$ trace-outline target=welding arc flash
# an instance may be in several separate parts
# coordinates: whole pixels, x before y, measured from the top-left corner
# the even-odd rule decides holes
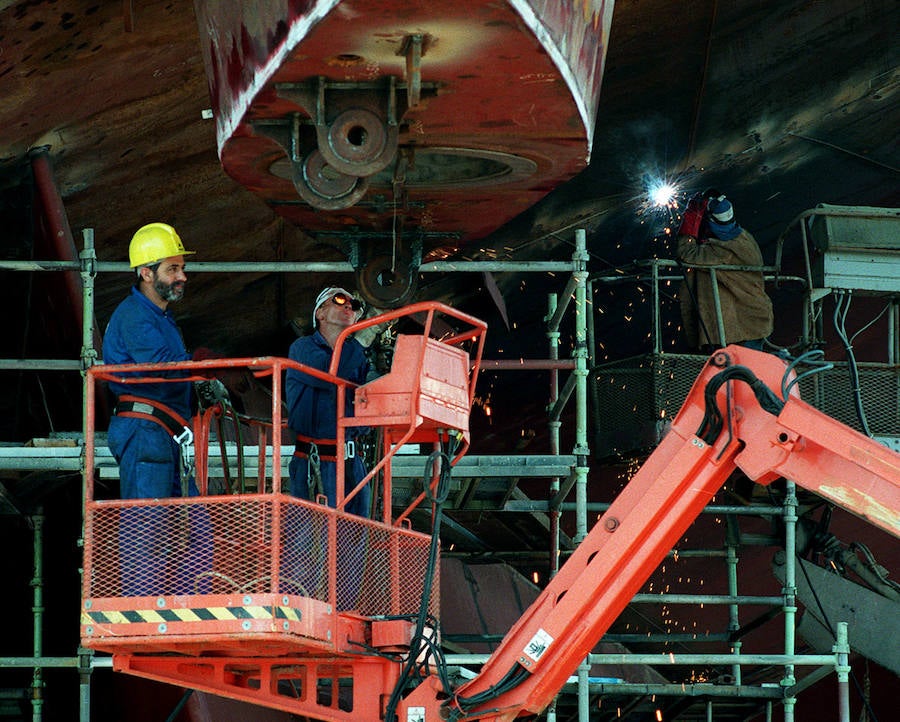
[[[675,191],[674,187],[668,184],[661,184],[651,188],[649,195],[653,204],[659,206],[667,206],[671,201],[674,195]]]

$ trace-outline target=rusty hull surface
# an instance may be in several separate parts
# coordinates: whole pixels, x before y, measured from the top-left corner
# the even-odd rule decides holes
[[[420,149],[447,149],[455,159],[465,154],[509,164],[507,169],[487,179],[414,181],[407,184],[407,195],[400,207],[400,223],[444,239],[478,239],[527,208],[587,165],[612,15],[612,1],[594,0],[572,4],[535,0],[503,2],[354,0],[252,5],[196,0],[195,4],[216,123],[219,154],[226,172],[306,231],[352,229],[375,231],[390,229],[395,221],[391,168],[373,178],[367,197],[351,208],[321,211],[301,202],[285,168],[287,150],[259,130],[265,122],[299,113],[308,125],[310,114],[277,91],[276,85],[317,80],[358,84],[393,79],[405,85],[406,59],[402,51],[404,40],[415,33],[425,38],[421,64],[422,100],[400,118],[399,147]]]

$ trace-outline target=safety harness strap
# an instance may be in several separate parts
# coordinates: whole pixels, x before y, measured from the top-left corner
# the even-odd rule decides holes
[[[189,422],[174,410],[158,401],[143,397],[124,394],[119,396],[114,413],[120,416],[134,418],[140,418],[156,422],[164,427],[176,441],[187,432],[191,432]]]
[[[332,439],[316,439],[298,434],[296,439],[294,455],[301,458],[309,458],[315,455],[322,461],[337,461],[337,451],[336,440]],[[344,445],[344,449],[343,460],[351,459],[356,456],[356,445],[354,440],[347,440]]]
[[[295,446],[294,456],[308,459],[307,473],[309,498],[314,501],[320,496],[325,495],[321,472],[321,461],[337,462],[337,450],[336,439],[314,439],[298,433]],[[347,440],[344,445],[344,453],[343,460],[345,472],[345,478],[350,479],[353,473],[353,464],[356,453],[356,446],[354,440]]]
[[[119,395],[114,412],[118,417],[135,418],[152,421],[160,425],[167,430],[180,449],[182,492],[183,496],[188,496],[188,483],[193,473],[194,467],[193,449],[194,435],[188,421],[175,411],[166,405],[156,400],[127,394]]]

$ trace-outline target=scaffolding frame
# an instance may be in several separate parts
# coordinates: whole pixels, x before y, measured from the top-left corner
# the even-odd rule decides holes
[[[810,223],[823,217],[879,219],[897,219],[898,211],[869,209],[859,212],[818,208],[801,213],[778,239],[776,262],[773,266],[734,266],[698,267],[667,259],[656,258],[637,261],[613,273],[599,274],[590,280],[591,291],[598,285],[638,285],[650,288],[650,347],[648,354],[592,366],[596,409],[603,405],[596,393],[602,376],[622,372],[612,383],[620,385],[625,397],[629,379],[640,374],[648,391],[646,428],[636,430],[631,426],[623,436],[642,437],[648,442],[644,448],[619,449],[597,432],[595,443],[601,457],[642,455],[665,435],[667,422],[681,406],[685,393],[673,393],[671,380],[686,370],[690,371],[681,380],[686,392],[707,357],[663,350],[662,286],[682,281],[684,269],[699,268],[710,274],[717,322],[715,332],[721,347],[726,344],[717,284],[717,271],[750,271],[762,273],[768,285],[798,284],[803,292],[803,318],[800,345],[805,350],[823,345],[822,301],[831,289],[814,289],[810,249]],[[785,652],[778,663],[769,658],[764,664],[784,664],[785,673],[774,696],[764,692],[759,697],[771,696],[767,706],[769,716],[773,699],[783,703],[786,722],[792,722],[798,694],[829,673],[824,666],[798,683],[793,668],[811,662],[813,655],[799,662],[795,654],[797,595],[796,561],[798,510],[800,506],[794,484],[788,480],[783,506],[709,507],[704,512],[724,514],[726,520],[748,514],[780,517],[785,529],[785,559],[787,566],[782,597],[751,599],[737,595],[737,544],[726,539],[726,558],[729,589],[729,597],[687,598],[682,595],[637,595],[632,602],[664,601],[677,604],[695,602],[729,604],[729,630],[720,638],[729,642],[739,629],[739,605],[750,602],[780,606],[785,622],[784,636]],[[897,300],[894,296],[888,317],[888,364],[860,364],[859,378],[878,385],[877,395],[890,399],[900,395],[900,368],[897,361]],[[804,399],[850,427],[863,431],[851,410],[837,407],[828,399],[830,368],[846,373],[846,365],[831,363],[821,371],[799,380]],[[789,231],[796,227],[801,230],[805,269],[804,276],[785,275],[782,271],[783,246]],[[900,451],[900,419],[891,413],[871,436],[889,448]],[[838,670],[838,708],[841,722],[849,721],[849,666]],[[741,641],[733,641],[734,655],[721,657],[721,663],[732,662],[734,679],[740,687],[742,663],[747,663],[754,655],[741,654]],[[626,664],[652,663],[652,656],[631,654],[626,661],[614,655],[592,655],[592,661]],[[847,625],[836,629],[835,651],[849,652]],[[667,688],[631,685],[637,693],[644,689],[646,694],[669,694]],[[735,694],[732,688],[711,695],[729,697]],[[709,663],[700,656],[688,655],[679,658]],[[688,635],[679,642],[707,641]],[[608,691],[611,685],[599,685],[599,694]],[[608,505],[591,505],[591,509],[601,511]],[[888,377],[886,382],[878,378],[879,374]],[[689,696],[700,693],[691,689]]]
[[[549,502],[531,502],[530,511],[547,510],[551,516],[550,557],[554,564],[561,555],[559,545],[559,519],[563,511],[576,510],[577,542],[587,533],[587,484],[590,449],[588,443],[588,367],[593,347],[592,285],[588,281],[585,231],[578,229],[572,262],[446,262],[423,264],[420,272],[572,272],[561,298],[552,293],[548,300],[547,331],[549,359],[483,365],[484,370],[540,368],[550,371],[551,404],[549,409],[552,455],[565,463],[556,465],[554,471],[568,470],[568,474],[549,473],[551,498]],[[773,604],[780,603],[785,617],[785,655],[675,655],[686,664],[732,664],[737,671],[742,664],[762,663],[783,666],[785,671],[776,694],[759,693],[770,710],[773,701],[785,705],[785,720],[792,720],[796,696],[806,685],[795,682],[794,667],[801,665],[820,666],[815,679],[836,670],[841,691],[841,718],[849,720],[849,709],[845,710],[849,646],[843,641],[836,646],[834,655],[795,655],[793,649],[796,582],[790,562],[783,596],[767,600]],[[97,273],[129,271],[126,263],[101,263],[96,260],[92,229],[85,229],[80,261],[0,261],[0,267],[20,271],[80,271],[84,296],[83,343],[80,360],[0,361],[1,369],[19,368],[85,371],[98,357],[93,346],[93,288]],[[588,708],[591,694],[668,694],[714,697],[713,690],[687,689],[681,684],[658,689],[643,685],[613,685],[591,681],[588,675],[589,664],[609,661],[628,664],[671,664],[674,656],[632,655],[589,655],[575,679],[580,721],[586,722],[590,715]],[[108,658],[95,658],[89,650],[79,649],[77,656],[60,658],[43,657],[37,641],[33,657],[7,657],[0,659],[1,667],[30,667],[37,671],[49,667],[76,668],[80,675],[80,721],[90,720],[90,673],[95,668],[111,666]],[[336,263],[194,263],[193,269],[202,272],[352,272],[350,264]],[[571,457],[560,455],[559,436],[562,410],[575,394],[576,444]],[[574,361],[558,359],[561,320],[573,300],[576,316]],[[790,486],[783,513],[789,543],[793,549],[797,499]],[[720,601],[735,608],[746,600],[734,593]],[[447,660],[461,664],[476,663],[475,657],[450,656]],[[35,636],[39,635],[41,606],[35,603]],[[573,370],[561,391],[559,387],[560,370]],[[509,511],[523,511],[522,502],[508,502]],[[564,501],[573,485],[575,489],[575,504]],[[672,598],[673,603],[696,603],[698,598],[680,599]],[[39,703],[35,703],[35,722],[41,719]],[[78,464],[84,465],[84,449],[80,449]],[[555,719],[555,710],[551,707],[547,719]],[[489,466],[488,458],[481,458],[478,463]],[[712,699],[706,700],[711,715],[713,707]],[[729,564],[729,576],[736,565]],[[41,468],[49,468],[44,458]],[[61,462],[61,469],[71,462]]]

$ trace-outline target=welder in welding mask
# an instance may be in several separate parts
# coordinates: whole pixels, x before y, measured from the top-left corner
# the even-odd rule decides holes
[[[766,293],[763,271],[758,269],[764,265],[762,254],[755,238],[737,223],[732,202],[715,188],[704,193],[695,195],[689,202],[677,234],[677,256],[684,266],[685,277],[680,296],[685,337],[690,347],[706,353],[728,344],[738,344],[762,351],[765,340],[773,331],[773,313],[771,301]],[[720,266],[745,266],[757,268],[745,270],[716,270],[715,277],[721,313],[717,313],[711,269]]]

